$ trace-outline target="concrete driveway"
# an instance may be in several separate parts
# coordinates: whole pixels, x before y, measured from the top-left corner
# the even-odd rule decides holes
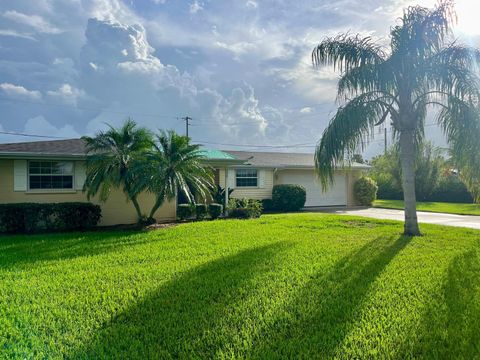
[[[418,218],[420,223],[425,223],[461,227],[471,228],[480,230],[480,216],[473,216],[449,214],[445,213],[421,212],[417,212]],[[404,210],[373,208],[341,209],[337,208],[337,209],[326,210],[326,212],[338,214],[361,216],[378,219],[398,220],[403,221],[404,219]]]

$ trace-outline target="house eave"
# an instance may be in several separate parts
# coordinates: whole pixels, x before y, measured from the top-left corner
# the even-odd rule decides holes
[[[53,159],[76,160],[84,160],[88,157],[84,154],[69,154],[47,153],[42,153],[34,152],[36,153],[26,152],[0,152],[0,158],[3,159]]]

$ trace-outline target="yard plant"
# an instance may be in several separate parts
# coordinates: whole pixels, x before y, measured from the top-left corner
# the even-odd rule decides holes
[[[465,164],[478,164],[478,138],[480,134],[480,123],[477,108],[479,101],[479,81],[476,71],[480,57],[480,51],[461,44],[452,40],[452,28],[454,17],[453,1],[442,1],[433,9],[416,6],[407,8],[397,24],[391,28],[389,49],[375,42],[369,37],[352,36],[347,34],[325,39],[313,50],[312,59],[315,66],[331,65],[342,73],[338,85],[338,97],[341,105],[324,132],[316,151],[316,163],[324,189],[333,181],[335,168],[372,138],[375,126],[391,121],[394,136],[399,145],[403,192],[405,201],[405,214],[404,235],[420,235],[416,211],[415,176],[415,161],[416,147],[423,141],[427,112],[433,108],[439,110],[436,119],[443,131],[456,159],[462,159],[462,167],[469,167]],[[479,166],[470,166],[471,171],[478,170]]]
[[[466,229],[425,225],[423,238],[401,236],[402,223],[353,217],[303,213],[293,214],[265,215],[258,219],[193,222],[151,232],[103,232],[3,237],[0,242],[0,358],[27,359],[33,358],[56,359],[235,358],[398,358],[480,358],[480,244],[478,231]]]

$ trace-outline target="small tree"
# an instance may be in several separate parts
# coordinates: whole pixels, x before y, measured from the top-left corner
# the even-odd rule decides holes
[[[181,136],[173,131],[161,131],[156,137],[152,150],[146,153],[142,158],[135,162],[135,174],[142,174],[136,185],[138,190],[146,189],[150,192],[156,195],[156,200],[149,214],[149,219],[153,222],[155,213],[165,202],[173,200],[176,196],[177,192],[181,192],[186,198],[189,203],[195,203],[194,194],[202,199],[206,199],[214,185],[214,179],[211,170],[202,163],[204,156],[200,151],[200,145],[189,144],[189,138],[185,136]]]
[[[86,136],[82,138],[85,142],[88,155],[86,164],[87,168],[86,172],[87,174],[84,189],[87,193],[88,199],[98,194],[102,202],[107,200],[113,188],[117,188],[121,189],[134,206],[139,220],[139,222],[142,218],[142,212],[137,199],[138,194],[145,189],[138,185],[138,179],[141,175],[135,172],[132,165],[137,159],[142,157],[143,153],[151,148],[152,144],[152,134],[146,129],[138,126],[132,119],[128,119],[120,128],[115,128],[108,124],[109,130],[97,133],[97,135],[93,137]]]

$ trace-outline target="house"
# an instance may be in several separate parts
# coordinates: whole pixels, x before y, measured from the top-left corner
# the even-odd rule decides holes
[[[306,190],[306,200],[305,207],[348,206],[355,206],[356,202],[353,193],[353,184],[361,175],[363,171],[369,169],[368,165],[356,163],[352,163],[348,168],[336,170],[334,177],[336,182],[326,192],[322,191],[318,178],[315,172],[314,159],[314,154],[295,153],[237,151],[224,150],[224,153],[230,155],[232,159],[240,160],[244,162],[225,166],[216,166],[218,183],[221,187],[234,189],[231,197],[260,199],[271,198],[273,186],[277,184],[298,184],[304,186]]]
[[[299,184],[305,186],[307,193],[306,206],[353,206],[355,202],[352,191],[354,181],[367,166],[360,164],[353,164],[348,169],[338,169],[335,175],[335,185],[325,193],[322,192],[315,174],[312,154],[207,150],[204,154],[206,163],[214,168],[216,184],[233,189],[232,197],[261,199],[270,198],[274,184]],[[68,202],[87,201],[87,197],[82,190],[86,176],[85,162],[87,157],[84,141],[80,139],[44,141],[4,144],[0,144],[0,203],[39,202]],[[106,202],[100,202],[98,198],[92,198],[91,202],[99,204],[102,209],[101,225],[127,224],[136,222],[137,218],[133,206],[127,203],[125,196],[120,190],[113,190]],[[159,222],[176,219],[176,201],[166,203],[156,212],[155,217]],[[154,194],[144,193],[137,198],[143,210],[148,211],[154,203]]]

